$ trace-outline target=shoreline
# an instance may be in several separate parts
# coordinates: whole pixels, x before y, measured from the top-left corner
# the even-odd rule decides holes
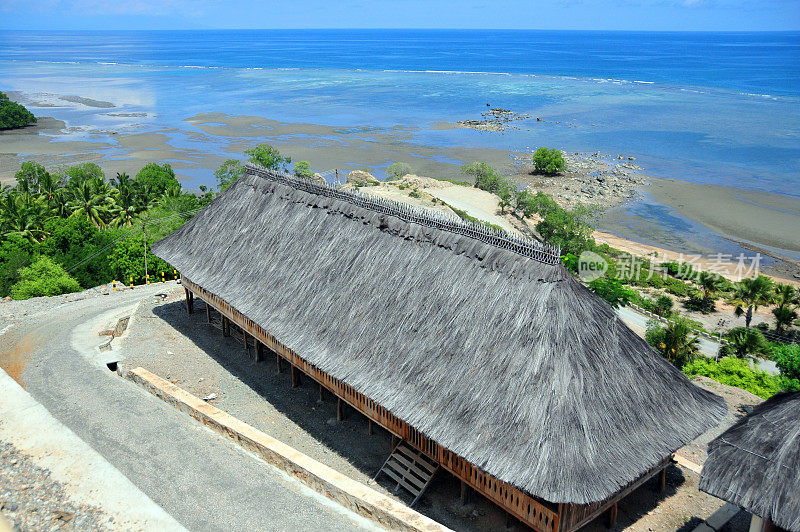
[[[720,251],[721,242],[736,250],[758,252],[770,259],[766,272],[787,279],[800,280],[800,231],[791,228],[800,226],[800,198],[748,189],[700,184],[647,175],[630,156],[615,154],[563,152],[570,168],[563,176],[551,177],[531,174],[530,153],[505,149],[440,146],[415,142],[413,136],[417,128],[399,126],[384,128],[365,126],[352,128],[287,122],[255,116],[241,116],[207,112],[186,117],[179,126],[145,131],[143,126],[118,128],[73,125],[55,118],[41,116],[35,126],[0,133],[0,183],[13,183],[13,175],[24,160],[34,160],[50,168],[95,161],[110,176],[122,171],[133,175],[148,162],[170,163],[181,180],[187,181],[190,188],[213,183],[213,172],[226,158],[237,158],[254,143],[267,142],[296,160],[309,160],[315,172],[339,170],[340,175],[362,168],[380,176],[389,164],[399,161],[410,163],[415,174],[462,180],[460,165],[481,159],[516,181],[552,195],[558,202],[568,206],[578,203],[598,204],[605,209],[601,231],[631,249],[658,249],[675,256],[680,254],[672,249]],[[647,194],[659,204],[715,234],[718,244],[709,246],[691,232],[664,228],[660,221],[631,211],[629,206]],[[104,115],[128,122],[147,118],[100,108]],[[630,227],[637,223],[640,239],[630,238]]]

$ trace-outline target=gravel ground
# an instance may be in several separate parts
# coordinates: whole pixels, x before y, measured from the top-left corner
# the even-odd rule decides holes
[[[215,396],[209,402],[319,461],[361,482],[408,503],[411,498],[405,493],[392,494],[394,486],[383,476],[376,483],[371,479],[387,456],[390,448],[390,436],[377,426],[374,435],[369,436],[367,420],[351,409],[343,422],[336,421],[336,402],[327,394],[321,402],[318,387],[306,378],[297,389],[291,389],[288,371],[277,375],[275,359],[271,358],[257,365],[252,363],[236,330],[233,337],[222,338],[216,313],[211,325],[206,323],[205,303],[197,299],[193,316],[186,315],[183,290],[170,290],[166,299],[149,298],[138,307],[125,336],[115,341],[124,359],[120,364],[121,372],[140,365],[200,397]],[[697,490],[698,476],[677,466],[671,466],[668,471],[666,491],[660,494],[654,491],[654,479],[620,503],[617,530],[634,531],[689,531],[723,505],[721,501]],[[456,530],[508,530],[505,513],[481,497],[474,496],[468,505],[459,504],[459,482],[451,476],[440,472],[415,509]],[[739,516],[724,532],[737,532],[747,530],[746,518]],[[697,462],[698,452],[715,433],[695,443],[688,455]],[[601,518],[584,529],[598,532],[606,530]],[[721,430],[742,412],[734,406],[734,412],[717,428]],[[528,529],[515,524],[517,530]]]
[[[14,530],[29,531],[108,530],[114,528],[113,518],[95,507],[72,502],[67,495],[63,484],[51,479],[49,470],[37,466],[25,455],[17,451],[12,444],[0,440],[0,511]]]

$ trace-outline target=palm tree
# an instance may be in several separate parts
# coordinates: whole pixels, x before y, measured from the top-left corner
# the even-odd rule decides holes
[[[98,190],[98,183],[93,179],[88,179],[79,182],[72,186],[72,197],[67,206],[74,216],[85,215],[93,223],[98,227],[102,227],[106,225],[105,218],[113,201],[106,192]]]
[[[678,319],[668,323],[666,327],[652,327],[648,329],[646,336],[647,341],[667,360],[680,369],[686,364],[696,358],[699,353],[699,338],[686,319]]]
[[[736,306],[734,312],[737,317],[745,315],[745,327],[749,328],[751,323],[754,311],[758,309],[760,305],[769,304],[774,298],[774,283],[768,278],[762,275],[752,278],[747,278],[738,283],[735,290],[733,301]]]
[[[724,282],[724,279],[719,274],[702,271],[697,280],[703,295],[704,302],[708,302],[711,297],[720,289]]]
[[[114,205],[111,212],[112,216],[111,224],[117,226],[132,226],[139,211],[137,193],[134,183],[130,178],[127,173],[117,173],[116,179],[111,181],[111,184],[114,188],[113,194],[114,198]]]
[[[770,348],[769,344],[763,335],[758,330],[745,327],[739,327],[732,329],[726,336],[729,342],[721,344],[718,356],[735,356],[739,358],[754,358],[760,355],[766,355],[770,353]]]
[[[775,320],[776,329],[777,333],[782,335],[788,327],[790,327],[798,317],[798,312],[796,307],[786,306],[779,306],[772,310]]]

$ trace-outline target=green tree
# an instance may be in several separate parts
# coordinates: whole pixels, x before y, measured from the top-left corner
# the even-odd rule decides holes
[[[22,192],[36,194],[40,192],[40,182],[53,181],[52,177],[43,165],[31,161],[27,161],[22,163],[20,170],[15,173],[15,178],[17,182],[16,189]]]
[[[711,305],[715,296],[724,283],[724,279],[719,274],[703,271],[698,275],[697,282],[702,292],[702,299],[707,305]]]
[[[249,158],[248,160],[265,168],[276,171],[282,170],[286,171],[288,163],[291,163],[291,158],[283,156],[276,148],[268,144],[259,144],[253,148],[249,149],[244,152]]]
[[[132,276],[135,284],[142,284],[146,282],[145,271],[144,244],[140,234],[136,234],[117,243],[109,255],[109,264],[113,278],[122,280],[127,284]],[[152,282],[160,279],[160,272],[171,272],[173,268],[150,251],[150,243],[148,239],[147,258],[147,271]]]
[[[505,180],[499,173],[485,162],[476,161],[476,162],[463,166],[461,171],[466,175],[471,176],[475,182],[475,187],[484,190],[494,193],[502,186]]]
[[[111,250],[108,246],[120,235],[119,230],[101,230],[83,216],[79,216],[66,219],[52,219],[44,226],[49,235],[38,247],[38,252],[49,257],[69,271],[70,275],[74,277],[82,287],[89,288],[112,281],[112,274],[108,262],[108,256]]]
[[[772,311],[775,318],[776,329],[779,334],[783,334],[798,318],[798,304],[800,304],[800,292],[794,286],[787,284],[777,284],[775,288],[775,303],[778,305]]]
[[[545,208],[540,213],[543,219],[537,223],[536,228],[540,235],[550,244],[560,246],[563,253],[572,253],[577,255],[586,250],[593,249],[596,245],[592,237],[593,229],[593,221],[597,214],[596,208],[579,205],[568,211],[556,205],[554,208]]]
[[[781,386],[785,389],[791,391],[800,391],[800,345],[793,345],[779,344],[772,347],[772,358],[780,371]]]
[[[397,162],[390,165],[386,170],[386,174],[389,179],[397,179],[401,178],[406,175],[412,173],[412,168],[406,163]]]
[[[66,178],[69,187],[73,188],[88,180],[95,179],[105,180],[105,176],[101,168],[96,163],[85,163],[71,167],[66,170]]]
[[[139,188],[141,193],[146,194],[149,198],[154,199],[158,198],[168,189],[172,187],[176,187],[180,188],[181,186],[175,175],[174,171],[168,163],[161,165],[154,163],[150,163],[142,168],[137,174],[134,181]]]
[[[724,335],[728,342],[721,344],[719,351],[719,357],[730,356],[734,356],[740,358],[753,358],[766,356],[770,356],[770,348],[769,344],[760,331],[745,327],[736,327]]]
[[[299,177],[307,179],[311,179],[314,178],[314,172],[310,168],[310,164],[306,161],[299,161],[294,164],[294,174]]]
[[[794,307],[785,306],[783,307],[777,307],[772,310],[775,320],[776,330],[778,334],[784,334],[788,328],[790,328],[794,322],[798,319],[798,310]]]
[[[245,168],[241,161],[234,159],[228,159],[215,171],[215,175],[218,187],[221,192],[225,190],[244,175]]]
[[[680,369],[699,355],[699,338],[686,319],[679,318],[662,327],[656,322],[649,325],[645,336],[647,342],[652,346],[668,361]]]
[[[11,288],[19,279],[19,273],[20,269],[30,265],[33,257],[38,248],[36,243],[22,236],[15,234],[6,234],[0,242],[0,297],[5,297],[9,295]]]
[[[636,294],[634,291],[626,287],[615,277],[599,277],[589,283],[589,288],[607,302],[614,308],[622,306],[627,306],[635,298]]]
[[[534,165],[536,172],[545,174],[552,175],[565,171],[567,166],[562,154],[559,150],[552,148],[540,147],[534,152],[533,157]]]
[[[737,317],[745,315],[745,327],[749,328],[752,320],[753,313],[762,305],[768,304],[774,299],[774,283],[768,278],[762,275],[752,278],[745,278],[735,286],[735,290],[733,299],[735,306],[734,312]]]
[[[0,92],[0,130],[5,129],[9,129],[20,128],[35,123],[37,119],[32,113],[21,104],[11,101],[5,93]]]
[[[67,273],[62,266],[58,264],[48,257],[42,256],[29,266],[20,269],[19,275],[20,279],[11,288],[11,297],[15,299],[26,299],[39,296],[51,296],[78,291],[81,287],[78,282]]]

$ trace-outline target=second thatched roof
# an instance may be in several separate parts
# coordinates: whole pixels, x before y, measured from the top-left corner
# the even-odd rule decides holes
[[[152,250],[191,280],[219,296],[310,363],[361,392],[428,437],[492,475],[535,496],[552,502],[589,503],[606,499],[712,425],[725,413],[723,400],[697,387],[626,327],[606,303],[579,283],[559,264],[556,249],[432,219],[349,193],[249,167],[247,174],[180,229],[154,245]]]
[[[757,406],[752,412],[710,443],[708,454],[701,476],[700,489],[739,506],[792,532],[800,532],[800,392],[780,394]]]

